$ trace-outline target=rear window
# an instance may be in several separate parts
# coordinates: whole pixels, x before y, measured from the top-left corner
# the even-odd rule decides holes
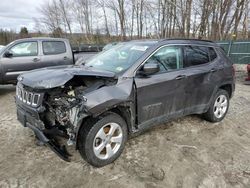
[[[204,64],[209,62],[209,54],[208,47],[198,46],[186,46],[184,50],[185,54],[185,60],[184,67],[188,67],[193,66]]]
[[[46,41],[42,43],[43,49],[44,56],[45,55],[50,55],[61,54],[66,52],[66,47],[64,42],[60,41]]]

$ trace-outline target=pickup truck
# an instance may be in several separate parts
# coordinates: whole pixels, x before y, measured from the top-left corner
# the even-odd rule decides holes
[[[57,38],[25,38],[27,39],[22,39],[14,41],[5,47],[0,51],[0,84],[15,84],[17,81],[17,77],[21,74],[31,70],[36,69],[47,67],[63,65],[70,65],[75,64],[75,61],[79,58],[84,58],[81,52],[73,53],[69,42],[67,39]],[[85,53],[84,56],[89,57],[93,55],[93,53],[90,55]]]

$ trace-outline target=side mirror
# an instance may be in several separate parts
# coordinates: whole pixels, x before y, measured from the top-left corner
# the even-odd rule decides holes
[[[13,55],[10,51],[6,51],[4,54],[5,57],[9,58],[13,56]]]
[[[145,64],[144,64],[140,72],[141,72],[141,74],[145,75],[149,75],[159,72],[160,70],[159,64],[155,62],[149,62]]]

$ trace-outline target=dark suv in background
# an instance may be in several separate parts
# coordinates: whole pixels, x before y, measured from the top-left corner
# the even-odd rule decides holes
[[[127,42],[110,49],[77,66],[70,66],[46,68],[29,72],[18,77],[16,102],[17,106],[17,115],[20,122],[34,131],[37,138],[48,146],[64,160],[69,161],[69,155],[65,148],[57,143],[57,136],[67,137],[67,145],[75,145],[84,159],[93,165],[99,167],[113,162],[121,154],[128,136],[137,134],[152,126],[157,125],[175,118],[192,114],[202,114],[205,119],[212,122],[220,122],[225,116],[229,107],[229,100],[232,96],[235,88],[234,67],[220,47],[211,41],[193,40],[167,39],[169,40],[135,41]]]

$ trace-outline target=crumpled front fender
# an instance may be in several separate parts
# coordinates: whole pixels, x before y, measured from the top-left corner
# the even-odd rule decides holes
[[[87,111],[93,115],[102,113],[106,111],[116,105],[118,105],[125,102],[133,102],[133,92],[132,94],[133,88],[133,79],[127,79],[119,82],[115,85],[103,87],[99,89],[92,92],[86,94],[85,96],[87,100],[85,104],[84,105]]]

